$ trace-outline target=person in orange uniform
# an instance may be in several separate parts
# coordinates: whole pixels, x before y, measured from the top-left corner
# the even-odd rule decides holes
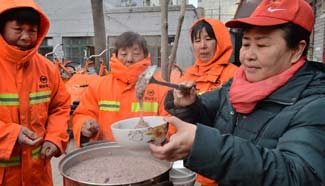
[[[201,18],[196,21],[192,26],[190,35],[191,35],[192,46],[195,58],[195,64],[187,68],[185,74],[181,79],[181,81],[194,81],[197,89],[198,95],[203,93],[214,89],[219,88],[232,77],[237,69],[236,65],[229,63],[232,52],[232,46],[230,36],[228,30],[223,23],[216,19],[206,18]],[[202,186],[214,186],[218,184],[214,181],[197,174],[197,182],[201,183]]]
[[[135,85],[139,77],[151,64],[146,42],[144,38],[138,34],[133,32],[125,32],[118,37],[115,43],[115,52],[110,61],[111,73],[102,77],[97,81],[90,84],[87,90],[81,98],[80,103],[74,112],[72,120],[72,127],[75,141],[77,146],[90,141],[103,140],[114,141],[111,130],[111,124],[117,121],[128,118],[140,116],[140,107],[136,95]],[[144,109],[143,116],[154,115],[167,115],[167,112],[164,110],[163,101],[168,89],[168,88],[159,85],[149,84],[145,90],[144,99]]]
[[[183,76],[181,81],[194,81],[198,90],[200,94],[213,89],[219,88],[233,76],[237,68],[237,66],[229,62],[233,50],[230,37],[228,30],[223,23],[216,19],[206,18],[201,18],[196,21],[192,26],[190,35],[191,37],[193,51],[195,59],[195,64],[187,68],[184,76]]]
[[[65,89],[64,85],[56,68],[50,61],[37,52],[49,28],[49,21],[45,15],[35,3],[31,0],[0,0],[0,72],[1,76],[0,81],[0,179],[0,185],[21,186],[51,186],[53,185],[50,159],[54,156],[59,157],[65,150],[69,137],[67,131],[69,116],[70,104],[70,96]]]

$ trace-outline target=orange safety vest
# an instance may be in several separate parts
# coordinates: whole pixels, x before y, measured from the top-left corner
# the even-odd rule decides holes
[[[96,81],[100,76],[96,74],[74,74],[65,84],[65,86],[67,90],[71,96],[71,103],[72,105],[74,101],[75,102],[79,101],[91,82]]]
[[[57,146],[61,153],[64,152],[69,138],[67,131],[69,117],[70,103],[70,96],[66,90],[58,72],[55,66],[48,60],[44,57],[40,55],[37,51],[49,28],[49,21],[36,4],[31,0],[22,0],[16,1],[0,0],[0,14],[6,10],[21,7],[31,7],[40,13],[41,19],[38,36],[39,36],[34,48],[26,51],[22,51],[12,46],[8,45],[4,39],[0,36],[0,72],[1,76],[0,81],[0,148],[0,185],[20,186],[21,185],[36,185],[49,186],[53,185],[50,160],[45,160],[40,158],[41,144],[33,147],[22,146],[17,143],[17,139],[22,126],[26,127],[33,131],[39,136],[51,142]]]
[[[90,141],[99,140],[104,140],[115,141],[111,131],[111,124],[117,121],[128,118],[140,116],[140,106],[136,97],[135,86],[139,76],[150,64],[150,59],[149,57],[126,68],[116,57],[113,57],[110,62],[111,69],[111,73],[102,77],[97,81],[92,83],[81,98],[80,103],[73,115],[72,122],[72,127],[76,144],[80,147],[80,140],[81,128],[86,120],[92,118],[96,120],[99,124],[100,129],[98,134]],[[158,115],[167,115],[167,113],[164,109],[163,101],[168,89],[169,88],[153,84],[149,84],[146,89],[144,96],[144,109],[143,116]]]

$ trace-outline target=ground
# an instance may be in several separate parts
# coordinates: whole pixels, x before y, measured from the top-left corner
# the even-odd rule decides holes
[[[51,162],[52,164],[52,171],[54,186],[63,186],[63,178],[60,173],[58,167],[58,165],[60,161],[64,156],[63,154],[62,156],[61,156],[57,158],[52,158]],[[67,153],[72,151],[72,150],[76,149],[76,146],[73,139],[69,141],[67,148]]]

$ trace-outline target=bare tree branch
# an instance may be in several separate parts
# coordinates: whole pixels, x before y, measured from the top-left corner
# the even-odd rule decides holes
[[[168,66],[168,6],[169,0],[160,0],[161,14],[161,73],[162,78],[166,81],[169,81]]]

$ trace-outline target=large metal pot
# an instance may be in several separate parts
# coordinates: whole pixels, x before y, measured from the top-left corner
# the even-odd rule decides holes
[[[97,158],[107,157],[107,154],[114,155],[112,156],[124,155],[126,159],[128,156],[143,155],[141,154],[133,153],[115,143],[103,142],[97,142],[79,149],[75,150],[63,157],[59,163],[59,170],[62,176],[63,176],[63,180],[64,186],[125,186],[147,186],[162,185],[166,186],[169,185],[173,185],[169,181],[169,171],[172,167],[172,163],[161,161],[155,160],[154,158],[146,157],[152,166],[159,164],[159,166],[164,166],[164,170],[160,174],[153,177],[149,177],[142,181],[127,183],[120,184],[104,183],[96,183],[80,180],[78,178],[72,177],[67,172],[68,169],[79,164],[85,163],[85,161]],[[109,167],[106,168],[109,169]]]

